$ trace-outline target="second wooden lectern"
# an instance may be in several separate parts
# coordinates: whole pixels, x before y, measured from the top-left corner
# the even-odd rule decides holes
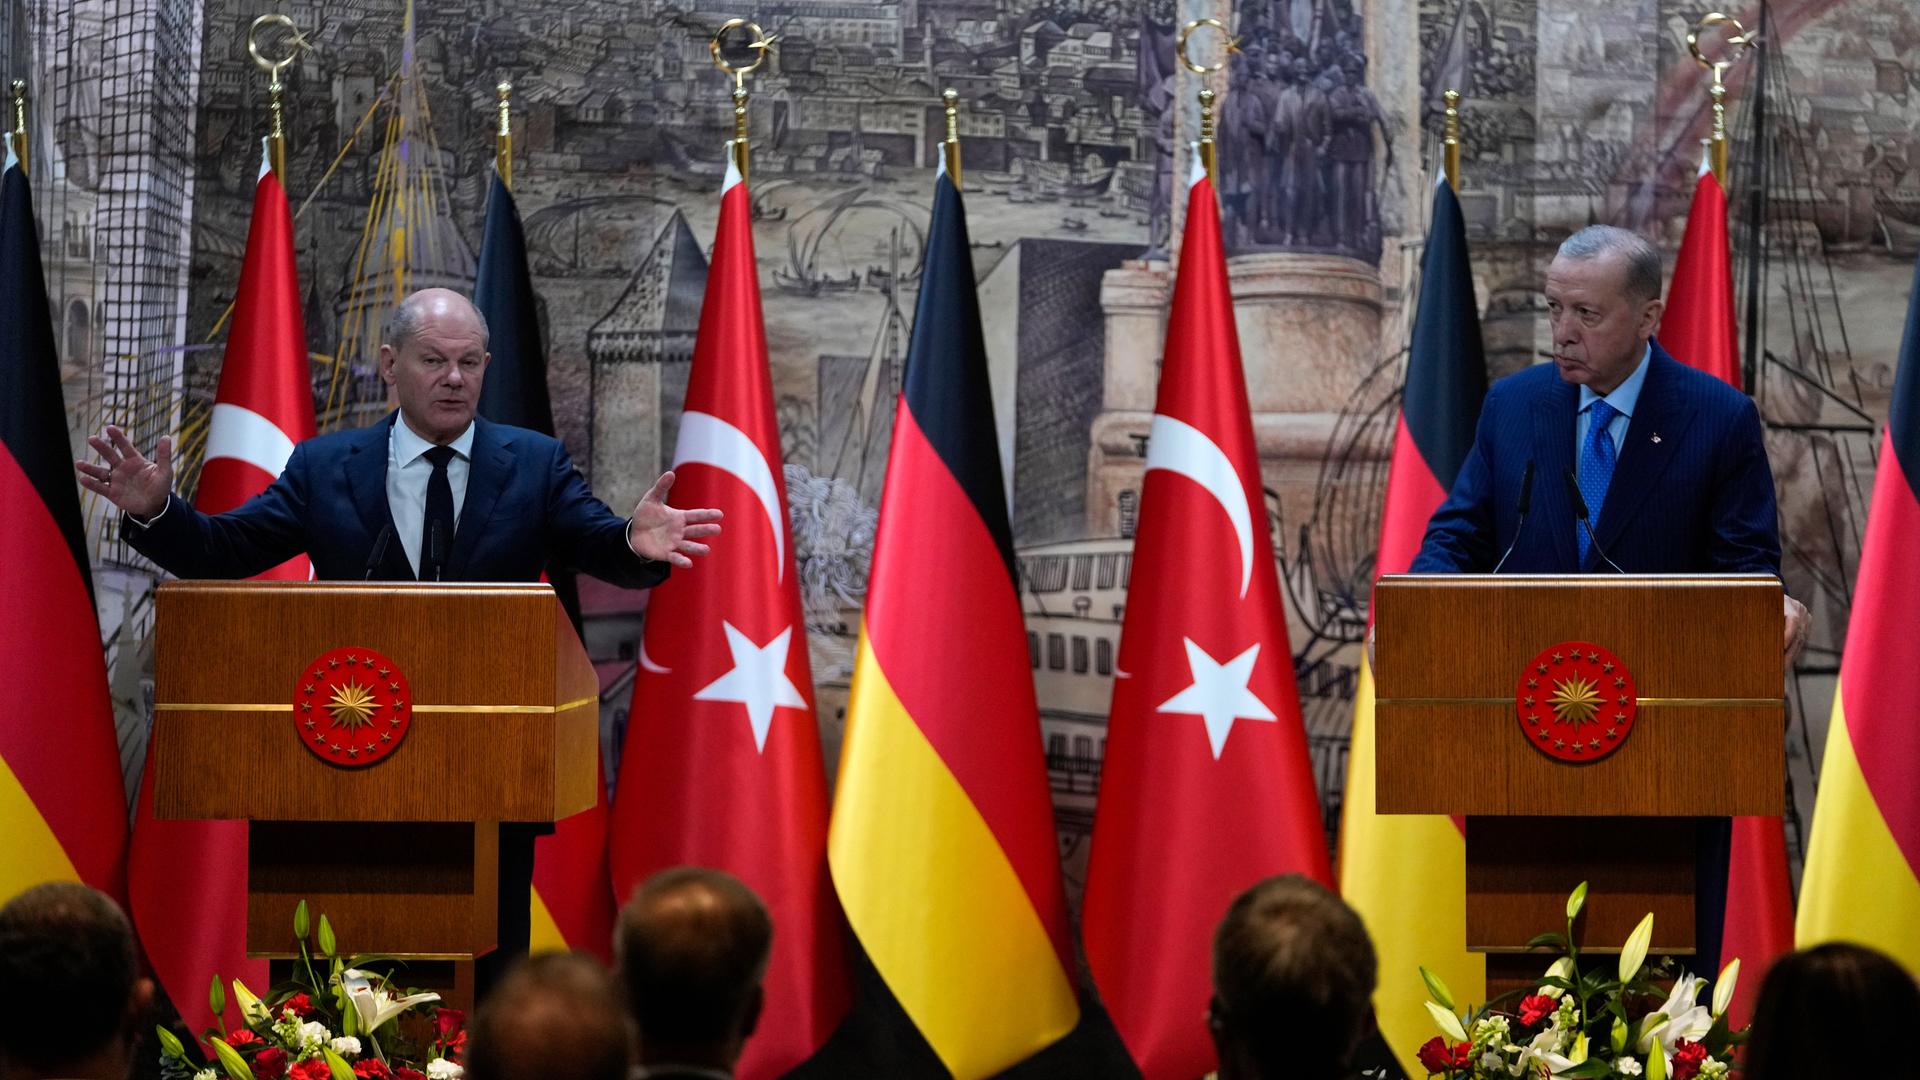
[[[544,584],[380,584],[248,581],[168,583],[156,596],[155,719],[151,756],[156,818],[248,820],[248,954],[280,960],[297,954],[290,927],[298,900],[327,915],[345,949],[411,960],[410,983],[440,987],[454,1003],[471,1001],[472,958],[496,947],[498,823],[554,821],[595,805],[598,782],[598,680],[552,589]]]
[[[1576,938],[1584,951],[1617,950],[1645,911],[1655,912],[1654,952],[1685,953],[1694,948],[1695,824],[1702,817],[1781,814],[1784,800],[1783,600],[1780,582],[1769,576],[1563,576],[1395,575],[1375,584],[1378,812],[1465,817],[1467,946],[1491,954],[1522,954],[1530,937],[1563,925],[1565,896],[1583,879],[1592,889]],[[1489,980],[1497,982],[1501,965],[1490,955]],[[1533,957],[1518,965],[1537,978]]]

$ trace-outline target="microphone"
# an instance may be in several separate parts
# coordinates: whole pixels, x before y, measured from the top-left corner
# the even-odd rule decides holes
[[[1519,541],[1530,506],[1531,490],[1535,472],[1535,462],[1529,459],[1523,474],[1521,489],[1516,505],[1517,515],[1516,529],[1513,539],[1494,567],[1492,573],[1497,574],[1511,555]]]
[[[394,535],[394,525],[389,521],[378,535],[366,563],[364,580],[372,580],[378,568],[383,561]]]
[[[440,521],[432,521],[429,533],[429,560],[433,567],[434,572],[433,581],[441,581],[446,555],[446,546],[444,530]]]
[[[1610,558],[1598,541],[1591,526],[1589,512],[1574,475],[1570,469],[1563,472],[1570,499],[1574,505],[1579,522],[1589,537],[1590,545],[1615,572],[1624,575],[1625,571]]]

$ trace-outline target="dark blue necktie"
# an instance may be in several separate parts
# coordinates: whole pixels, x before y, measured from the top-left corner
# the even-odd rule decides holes
[[[434,446],[422,454],[434,468],[427,489],[420,555],[420,581],[440,581],[453,539],[455,528],[453,497],[447,467],[457,452],[451,446]]]
[[[1604,400],[1596,400],[1589,408],[1589,432],[1580,456],[1578,471],[1578,485],[1588,510],[1590,527],[1597,530],[1603,505],[1617,461],[1616,447],[1608,429],[1618,411]],[[1580,560],[1584,566],[1590,544],[1587,529],[1576,529]]]

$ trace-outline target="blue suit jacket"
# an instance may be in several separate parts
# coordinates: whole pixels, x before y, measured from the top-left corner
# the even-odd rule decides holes
[[[164,514],[148,528],[122,515],[122,535],[133,548],[182,578],[245,578],[306,553],[319,580],[357,580],[369,576],[369,559],[392,524],[386,489],[390,431],[398,413],[369,427],[321,436],[296,445],[280,477],[260,494],[227,513],[207,516],[174,494]],[[626,546],[626,521],[593,496],[559,440],[535,432],[477,419],[467,489],[443,579],[454,581],[535,581],[551,564],[576,568],[617,585],[642,589],[666,579],[668,563],[641,559]],[[370,575],[375,580],[410,580],[415,578],[398,537],[392,537]]]
[[[1757,572],[1778,575],[1780,558],[1775,491],[1756,408],[1747,396],[1710,375],[1679,364],[1655,341],[1648,372],[1599,519],[1593,523],[1600,546],[1629,573]],[[1574,445],[1579,388],[1560,379],[1553,364],[1540,364],[1498,381],[1486,395],[1474,440],[1447,500],[1432,516],[1412,573],[1489,572],[1511,542],[1515,546],[1502,571],[1520,573],[1592,572],[1606,567],[1595,549],[1581,562],[1576,543],[1577,520],[1564,475],[1575,468]],[[1523,526],[1515,510],[1528,461],[1536,465],[1530,509]]]

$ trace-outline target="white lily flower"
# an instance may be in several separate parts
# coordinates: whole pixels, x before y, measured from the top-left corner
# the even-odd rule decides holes
[[[1572,961],[1566,957],[1560,957],[1545,972],[1546,977],[1557,977],[1563,979],[1571,979],[1573,972]],[[1560,987],[1548,985],[1543,985],[1537,988],[1537,993],[1558,1000],[1565,991]]]
[[[1635,1043],[1636,1050],[1643,1055],[1650,1052],[1656,1038],[1663,1047],[1670,1047],[1682,1039],[1698,1041],[1712,1029],[1714,1019],[1710,1009],[1695,1003],[1706,980],[1683,972],[1676,981],[1669,997],[1660,1009],[1642,1020],[1639,1036]],[[1647,1023],[1661,1016],[1665,1017],[1656,1024]]]
[[[394,998],[388,996],[382,987],[376,987],[367,974],[357,969],[347,969],[338,976],[339,984],[345,989],[358,1017],[362,1031],[371,1034],[412,1005],[441,999],[438,994],[429,992]]]

